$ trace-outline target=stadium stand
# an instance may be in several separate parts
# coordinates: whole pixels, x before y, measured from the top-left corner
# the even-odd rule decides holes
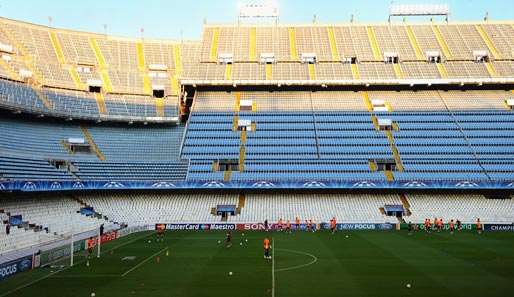
[[[472,189],[499,191],[512,189],[514,180],[514,97],[513,26],[508,22],[410,24],[406,23],[322,25],[204,25],[201,41],[177,41],[125,38],[46,27],[0,18],[0,192],[53,192],[47,197],[13,197],[0,200],[3,227],[0,233],[0,254],[76,233],[96,230],[100,224],[114,225],[125,223],[134,226],[170,222],[221,222],[215,211],[216,205],[236,205],[238,211],[224,222],[243,223],[299,217],[322,222],[333,216],[346,223],[397,223],[402,221],[383,213],[386,204],[401,205],[408,210],[404,220],[420,223],[427,217],[455,218],[470,224],[479,216],[486,223],[512,223],[512,199],[489,199]],[[27,223],[23,228],[12,228],[9,236],[4,232],[10,215],[21,215]],[[367,193],[335,193],[302,192],[319,188],[338,189],[369,188]],[[468,189],[469,193],[410,193],[413,187],[433,190]],[[75,213],[82,205],[90,206],[105,218],[91,218]],[[172,188],[192,190],[225,188],[234,192],[179,192]],[[257,192],[259,188],[301,190],[293,193]],[[71,230],[65,221],[72,216],[80,229]],[[153,189],[152,193],[127,192],[114,190]],[[63,190],[73,191],[73,197],[53,193]],[[382,188],[393,190],[383,194]]]
[[[100,225],[104,224],[106,228],[114,225],[102,218],[88,216],[78,213],[81,207],[80,203],[70,198],[57,196],[58,197],[24,197],[23,199],[5,198],[0,203],[0,215],[3,217],[0,235],[0,254],[8,252],[12,250],[19,250],[35,244],[41,244],[53,241],[70,235],[71,232],[80,233],[98,229]],[[7,234],[5,226],[11,216],[21,216],[21,222],[17,225],[10,225],[9,235]]]

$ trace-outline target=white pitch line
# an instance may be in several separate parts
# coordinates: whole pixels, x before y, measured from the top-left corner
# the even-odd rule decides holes
[[[94,274],[92,275],[54,275],[50,278],[90,278],[107,277],[121,277],[117,274]]]
[[[138,264],[133,267],[121,275],[121,277],[123,277],[127,275],[129,273],[133,271],[151,259],[164,251],[168,249],[168,247],[166,247],[151,255],[144,260],[142,261]]]
[[[56,274],[66,270],[73,266],[68,266],[61,270],[58,270],[52,273],[46,275],[33,281],[15,288],[4,293],[0,295],[0,297],[3,297],[11,294],[25,288],[30,286]],[[144,236],[138,237],[119,245],[107,250],[103,250],[102,254],[116,249],[143,238],[147,237],[153,234],[154,233],[149,233],[151,234],[145,234]],[[84,260],[77,262],[76,265],[80,264],[86,261],[87,260]]]
[[[290,267],[276,269],[275,271],[277,272],[282,271],[286,271],[298,269],[309,266],[316,263],[318,260],[319,259],[315,256],[309,253],[295,250],[284,249],[280,249],[281,251],[285,251],[298,254],[305,255],[311,257],[312,259],[313,260],[308,263],[302,264]]]
[[[275,242],[273,238],[272,236],[272,238],[272,274],[272,297],[275,297],[275,258],[274,253],[276,246]]]

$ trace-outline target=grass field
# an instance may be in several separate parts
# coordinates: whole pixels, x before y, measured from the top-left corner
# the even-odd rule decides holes
[[[168,231],[164,243],[156,242],[154,233],[142,233],[134,234],[104,245],[101,259],[92,259],[89,267],[85,266],[83,254],[76,258],[76,266],[59,271],[45,268],[17,275],[0,283],[0,296],[31,297],[35,296],[66,297],[90,296],[93,291],[97,297],[146,296],[150,297],[189,296],[193,297],[212,296],[242,296],[247,297],[272,296],[315,296],[319,297],[346,296],[512,296],[514,291],[514,233],[490,233],[479,235],[473,232],[465,232],[452,235],[448,233],[418,233],[374,231],[340,232],[333,236],[327,232],[286,234],[280,233],[247,232],[244,237],[241,233],[234,233],[234,245],[228,249],[217,242],[224,239],[224,232]],[[273,260],[262,259],[262,240],[267,234],[273,237]]]

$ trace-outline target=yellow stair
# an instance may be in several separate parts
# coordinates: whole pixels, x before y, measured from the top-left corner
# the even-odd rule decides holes
[[[238,112],[240,109],[241,93],[242,92],[235,92],[235,112]],[[236,124],[237,126],[237,123]]]
[[[393,173],[389,170],[385,170],[384,173],[387,181],[391,182],[394,181],[394,177]]]
[[[289,37],[290,55],[290,59],[293,61],[297,61],[298,59],[298,55],[296,45],[296,31],[294,27],[290,27],[289,29],[288,27]]]
[[[232,80],[232,64],[226,64],[225,71],[225,80]]]
[[[138,68],[142,72],[146,70],[146,66],[144,54],[144,50],[143,43],[141,42],[137,42],[136,45],[137,58]]]
[[[175,68],[175,75],[179,75],[178,76],[182,75],[183,69],[183,67],[181,59],[181,52],[180,45],[176,44],[174,44],[172,48],[173,48],[173,53]]]
[[[340,61],[340,55],[338,51],[333,27],[327,27],[327,31],[329,39],[329,41],[331,52],[332,60],[335,61]]]
[[[137,42],[136,45],[137,58],[138,68],[143,79],[143,93],[151,95],[152,93],[152,85],[151,80],[148,74],[145,60],[143,43],[141,42]]]
[[[380,130],[380,126],[379,126],[377,117],[373,114],[371,114],[371,119],[374,127],[376,131],[379,131]]]
[[[56,33],[54,31],[50,31],[49,33],[51,42],[53,46],[54,50],[55,53],[60,64],[62,65],[66,63],[62,48],[59,40]]]
[[[410,43],[415,53],[417,61],[418,60],[425,60],[425,58],[419,45],[417,39],[413,30],[411,26],[407,24],[406,29],[407,35]]]
[[[391,131],[387,130],[386,129],[385,133],[387,137],[390,144],[394,159],[395,159],[396,166],[398,171],[404,171],[404,168],[400,157],[399,152],[395,144],[394,139],[394,138]]]
[[[96,59],[99,67],[99,71],[100,77],[103,83],[103,87],[105,91],[109,93],[113,91],[113,89],[107,68],[107,65],[105,59],[97,42],[96,39],[92,38],[89,38],[89,42],[90,46],[95,54]]]
[[[43,104],[48,110],[52,110],[53,109],[53,105],[46,95],[43,93],[40,86],[34,86],[33,89],[37,95],[40,100],[41,100]]]
[[[243,207],[244,209],[245,203],[245,199],[246,201],[245,195],[244,193],[240,193],[239,195],[239,199],[237,207],[240,211]]]
[[[487,33],[482,26],[483,25],[475,25],[475,27],[483,40],[486,44],[490,52],[495,59],[501,59],[501,56],[498,51],[494,44]]]
[[[84,90],[86,89],[86,87],[82,82],[78,73],[75,67],[71,66],[69,66],[68,70],[71,77],[74,82],[75,86],[79,89]]]
[[[381,52],[377,41],[376,36],[372,27],[371,26],[367,26],[367,33],[370,44],[372,48],[373,55],[375,60],[380,61],[382,61],[383,60]]]
[[[313,64],[308,64],[309,79],[312,80],[316,80],[316,78],[315,65]]]
[[[254,27],[252,28],[250,28],[249,45],[249,60],[252,61],[256,61],[257,57],[256,56],[256,28]]]
[[[436,66],[441,77],[442,78],[448,78],[448,74],[446,69],[444,65],[445,64],[440,63],[436,63]]]
[[[245,146],[243,145],[240,146],[239,164],[239,171],[242,172],[244,171],[245,153]]]
[[[353,78],[354,79],[361,79],[359,70],[357,64],[351,64],[351,70]]]
[[[245,145],[247,140],[247,131],[241,131],[240,139],[240,143],[243,145]]]
[[[178,77],[177,75],[172,75],[170,79],[171,89],[171,95],[174,96],[178,96],[180,91],[180,87]]]
[[[396,63],[392,65],[394,66],[393,67],[396,77],[396,78],[401,79],[405,78],[404,77],[404,74],[400,66],[400,64]]]
[[[368,161],[369,167],[372,172],[376,172],[377,170],[377,164],[373,161]]]
[[[234,117],[233,121],[233,125],[232,129],[234,132],[238,130],[238,124],[239,116],[236,114]],[[239,109],[239,106],[234,107],[236,108],[236,113]]]
[[[229,181],[231,177],[231,173],[232,173],[231,169],[224,171],[224,181]]]
[[[362,97],[366,107],[369,112],[372,112],[373,110],[372,104],[370,98],[369,100],[369,96],[368,92],[364,91],[362,92],[361,93]]]
[[[438,26],[436,25],[431,25],[432,29],[436,37],[436,39],[443,53],[447,60],[449,60],[453,57],[452,56],[449,49],[447,44],[442,35]]]
[[[164,98],[155,98],[156,112],[157,117],[163,117],[165,116],[164,111],[164,106],[165,106],[164,102]]]
[[[54,31],[50,31],[49,33],[50,39],[54,49],[54,51],[60,64],[65,65],[66,64],[66,60],[63,52],[61,44],[58,38],[56,33]],[[71,65],[68,66],[68,71],[77,89],[83,90],[87,87],[83,84],[77,71],[75,67]]]
[[[92,150],[97,156],[99,160],[103,161],[106,159],[105,157],[99,148],[94,141],[91,134],[90,134],[88,130],[84,125],[80,125],[80,127],[86,140],[89,144]]]
[[[493,77],[493,78],[498,76],[496,71],[493,66],[491,62],[485,62],[484,64],[490,76]]]
[[[271,80],[273,78],[272,71],[272,64],[266,64],[265,67],[266,76],[266,80]]]
[[[93,93],[95,94],[95,98],[100,115],[101,114],[106,115],[107,113],[107,108],[105,103],[105,99],[102,93]]]
[[[217,62],[218,58],[218,48],[219,32],[219,28],[214,28],[211,42],[210,53],[210,61],[213,62]]]

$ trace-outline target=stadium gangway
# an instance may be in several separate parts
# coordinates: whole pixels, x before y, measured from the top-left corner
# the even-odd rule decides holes
[[[104,115],[108,114],[104,96],[102,93],[94,93],[94,95],[97,105],[98,109],[100,114]]]
[[[340,61],[340,55],[338,50],[335,36],[333,27],[327,27],[327,35],[328,33],[330,47],[332,59],[334,61]]]
[[[138,69],[143,79],[143,92],[146,94],[151,95],[152,93],[152,84],[149,76],[148,73],[145,59],[144,52],[143,42],[138,42],[136,43],[136,47],[137,59]]]
[[[106,62],[105,59],[97,42],[94,38],[90,37],[89,40],[90,47],[91,47],[94,53],[99,67],[98,71],[103,84],[102,88],[103,87],[104,88],[106,92],[111,93],[113,90],[112,84],[109,75]]]
[[[50,31],[49,34],[50,38],[54,51],[61,66],[63,66],[67,68],[70,75],[74,83],[76,88],[80,90],[85,90],[86,88],[85,86],[82,82],[78,74],[76,67],[73,65],[66,65],[67,63],[60,41],[55,31]]]
[[[407,25],[406,28],[407,35],[410,43],[415,53],[417,59],[421,61],[425,60],[425,58],[420,47],[414,32],[411,25]]]
[[[438,25],[431,25],[432,29],[436,37],[436,39],[447,61],[452,59],[452,56],[449,49],[447,44],[443,37]]]
[[[250,27],[249,46],[249,60],[253,62],[254,61],[256,61],[256,29],[257,28],[253,27],[251,29]]]

